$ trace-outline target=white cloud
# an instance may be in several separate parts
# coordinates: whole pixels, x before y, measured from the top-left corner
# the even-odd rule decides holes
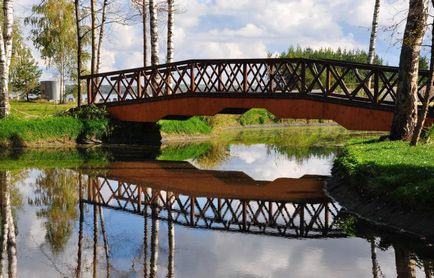
[[[367,48],[369,37],[369,30],[372,19],[374,1],[343,0],[198,0],[179,0],[177,4],[178,12],[175,17],[175,60],[198,58],[230,58],[265,57],[267,52],[279,53],[291,46],[344,48]],[[142,26],[139,22],[134,26],[112,25],[107,30],[103,48],[102,71],[141,66],[142,40]],[[382,2],[379,26],[386,27],[405,18],[408,0],[386,0]],[[379,52],[392,58],[392,63],[396,63],[397,49],[390,47],[390,33],[384,34],[383,27],[380,31]],[[30,14],[31,5],[37,2],[36,0],[17,0],[16,11],[22,17]],[[165,62],[165,37],[166,27],[162,18],[160,29],[160,61]]]

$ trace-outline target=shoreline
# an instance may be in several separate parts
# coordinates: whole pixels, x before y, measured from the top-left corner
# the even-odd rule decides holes
[[[406,209],[396,204],[389,202],[385,202],[380,198],[374,199],[370,197],[364,196],[359,192],[349,186],[344,184],[342,179],[338,179],[332,176],[325,184],[324,192],[334,201],[338,203],[348,212],[376,226],[380,227],[386,231],[395,233],[409,237],[414,239],[434,241],[434,220],[431,212],[422,212],[414,210]]]

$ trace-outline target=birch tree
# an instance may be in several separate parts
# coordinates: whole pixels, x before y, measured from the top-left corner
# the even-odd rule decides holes
[[[423,95],[422,103],[422,107],[417,122],[411,141],[411,145],[413,146],[417,145],[421,135],[425,122],[428,113],[430,101],[434,96],[434,18],[433,20],[433,24],[431,29],[432,33],[431,40],[431,49],[430,66],[429,73],[430,71],[429,79],[425,91]],[[432,4],[434,7],[434,0],[432,0]]]
[[[173,62],[174,52],[173,32],[174,26],[174,13],[175,11],[174,0],[167,0],[168,10],[167,32],[167,63],[171,63]]]
[[[9,81],[9,70],[11,61],[12,51],[12,40],[13,24],[14,20],[13,15],[13,0],[3,0],[2,4],[3,6],[3,20],[0,25],[0,118],[4,118],[10,114],[9,95],[8,85]]]
[[[158,26],[158,16],[157,5],[155,1],[156,0],[149,0],[149,7],[150,23],[150,27],[151,49],[151,66],[155,66],[159,64],[159,47]]]
[[[394,115],[390,135],[390,140],[410,140],[414,132],[418,116],[418,80],[419,62],[421,46],[425,32],[428,10],[428,0],[410,0],[407,21],[405,28],[400,57],[397,94]]]
[[[148,24],[149,24],[148,20],[149,8],[149,4],[148,0],[132,0],[132,2],[133,6],[137,9],[141,16],[142,23],[143,41],[143,66],[146,67],[148,66],[147,60],[148,54],[147,56],[148,48]]]
[[[378,18],[380,10],[380,5],[381,1],[379,0],[375,0],[375,4],[374,9],[373,18],[371,30],[370,40],[368,56],[368,63],[373,65],[374,61],[376,48],[376,43],[378,28]]]

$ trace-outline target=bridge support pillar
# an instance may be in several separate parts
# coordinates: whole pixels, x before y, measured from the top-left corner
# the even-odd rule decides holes
[[[113,125],[113,129],[110,136],[107,139],[107,143],[112,144],[127,144],[148,145],[157,146],[161,145],[161,139],[162,139],[159,127],[156,123],[127,122],[125,121],[118,121]]]

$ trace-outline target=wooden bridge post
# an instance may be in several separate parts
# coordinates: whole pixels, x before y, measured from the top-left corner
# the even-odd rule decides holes
[[[247,229],[247,204],[246,200],[242,200],[242,214],[243,230],[246,231]]]
[[[138,99],[142,98],[142,92],[141,77],[141,73],[140,69],[137,73],[137,97]]]
[[[248,74],[247,69],[247,65],[246,61],[243,65],[243,92],[246,93],[248,92]]]
[[[326,95],[325,95],[326,97],[332,93],[331,90],[331,74],[330,67],[328,64],[326,67]]]
[[[88,105],[92,104],[93,103],[92,96],[93,95],[92,92],[91,79],[89,76],[86,80],[87,92],[87,99]]]
[[[301,66],[302,70],[301,77],[301,92],[299,92],[303,94],[307,93],[306,90],[306,64],[303,58],[301,61],[302,65]]]
[[[378,104],[379,102],[379,70],[375,70],[374,77],[374,100],[375,104]]]
[[[195,209],[195,205],[196,197],[193,197],[193,195],[190,199],[191,204],[190,205],[190,224],[193,228],[194,224],[194,219],[195,213],[194,215]]]

